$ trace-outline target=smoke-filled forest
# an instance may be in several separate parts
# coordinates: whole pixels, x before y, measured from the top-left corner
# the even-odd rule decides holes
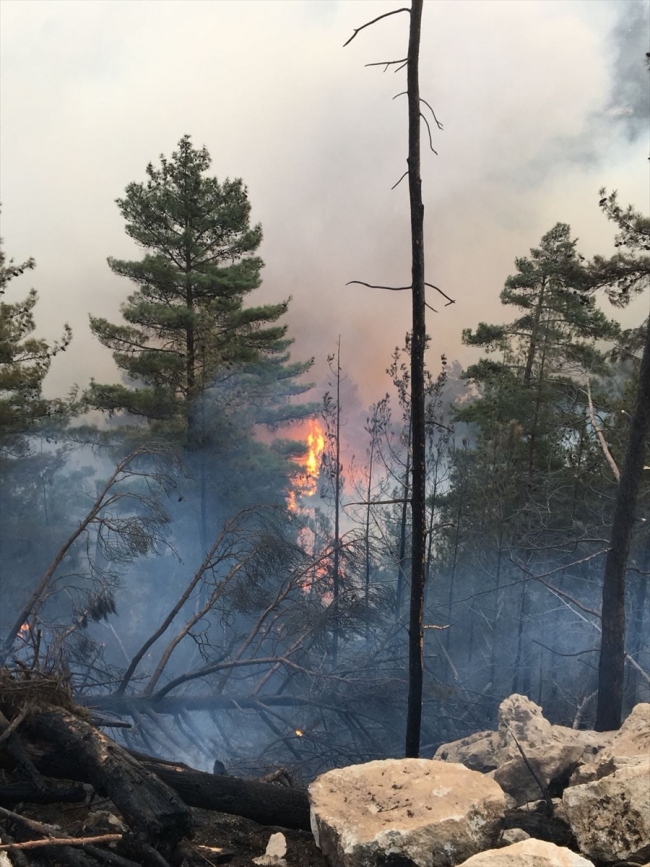
[[[357,347],[335,327],[314,338],[314,359],[295,338],[292,314],[300,288],[272,303],[263,292],[263,233],[245,177],[227,177],[220,169],[216,145],[187,129],[171,141],[156,141],[138,173],[123,178],[113,205],[125,234],[119,257],[104,251],[119,296],[119,312],[109,316],[88,290],[87,313],[92,340],[76,363],[94,371],[89,383],[53,394],[45,382],[75,349],[77,326],[61,325],[58,337],[42,336],[41,298],[49,292],[37,266],[40,250],[15,251],[6,238],[1,252],[0,353],[0,650],[4,688],[38,674],[65,687],[117,743],[133,752],[239,778],[272,776],[279,768],[302,786],[329,769],[379,759],[432,755],[440,745],[492,727],[500,703],[514,692],[535,701],[552,723],[580,729],[615,730],[638,703],[650,701],[650,336],[647,306],[650,277],[650,218],[608,184],[584,203],[601,221],[602,250],[585,249],[559,206],[541,234],[530,234],[501,276],[499,301],[484,322],[480,294],[464,296],[436,276],[435,237],[418,243],[419,161],[439,160],[445,133],[436,108],[414,92],[413,56],[385,63],[408,65],[409,160],[394,193],[410,198],[413,260],[402,284],[352,263],[347,286],[322,286],[321,293],[366,293],[370,328],[374,299],[394,289],[414,320],[390,335],[394,351],[372,357],[378,389],[358,391]],[[450,308],[467,323],[457,335],[459,361],[439,349]],[[113,359],[103,378],[89,362],[95,352]],[[325,259],[337,253],[316,245],[311,255]],[[373,36],[355,29],[353,46]]]
[[[308,776],[349,759],[399,755],[408,682],[406,664],[411,545],[410,335],[385,362],[393,388],[369,407],[363,430],[365,449],[346,467],[340,458],[345,431],[344,359],[333,345],[329,390],[315,401],[307,361],[292,359],[287,304],[255,306],[261,227],[250,225],[246,189],[240,180],[219,182],[211,172],[209,154],[185,136],[172,156],[148,167],[146,181],[130,183],[118,204],[128,233],[143,250],[138,260],[108,260],[126,284],[121,322],[90,317],[93,334],[113,351],[121,383],[93,383],[86,392],[45,401],[41,381],[73,338],[67,331],[52,344],[36,336],[37,293],[18,289],[35,264],[3,258],[2,357],[2,621],[5,651],[19,664],[65,669],[80,699],[136,722],[124,741],[153,754],[190,755],[195,766],[211,767],[216,757],[231,769],[294,764]],[[485,726],[502,698],[514,691],[531,696],[558,722],[593,722],[598,681],[599,609],[617,485],[629,435],[647,323],[622,331],[606,305],[623,304],[648,281],[648,220],[604,193],[600,205],[621,245],[614,257],[585,261],[567,224],[558,223],[517,260],[502,292],[503,319],[463,331],[463,342],[482,348],[482,359],[465,370],[441,357],[425,372],[427,533],[423,743],[427,748]],[[627,568],[625,709],[648,697],[648,487],[643,476]]]

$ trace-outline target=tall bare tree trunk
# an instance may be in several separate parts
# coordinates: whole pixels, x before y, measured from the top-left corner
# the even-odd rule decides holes
[[[426,566],[426,443],[425,416],[424,354],[426,341],[424,236],[424,208],[422,200],[420,166],[420,127],[419,54],[423,0],[412,0],[410,19],[407,77],[409,132],[408,174],[411,222],[412,262],[412,339],[411,362],[412,504],[411,592],[409,626],[409,684],[405,746],[405,757],[418,757],[420,745],[423,680],[423,619]]]
[[[406,463],[403,490],[403,499],[400,524],[400,538],[398,554],[398,571],[396,592],[395,611],[396,617],[399,618],[402,610],[402,601],[404,586],[406,582],[406,572],[405,568],[406,560],[406,545],[407,529],[408,507],[410,502],[411,446],[412,439],[411,434],[411,422],[409,419],[409,424],[407,440]]]
[[[635,406],[633,411],[626,454],[618,487],[611,536],[611,542],[606,561],[603,585],[602,610],[602,633],[599,666],[599,681],[597,707],[596,730],[607,731],[619,728],[622,720],[624,686],[625,636],[625,582],[627,562],[638,494],[642,476],[647,439],[650,432],[650,322],[649,318],[641,364]]]
[[[336,369],[336,400],[335,433],[335,466],[334,489],[334,540],[333,563],[333,613],[332,664],[336,667],[338,656],[339,629],[340,565],[340,504],[341,482],[340,443],[340,384],[341,378],[340,355],[340,335],[337,344]]]

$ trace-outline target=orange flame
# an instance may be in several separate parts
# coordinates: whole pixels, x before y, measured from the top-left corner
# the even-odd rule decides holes
[[[294,479],[292,488],[288,494],[288,508],[292,511],[298,511],[298,498],[304,496],[310,497],[315,495],[318,489],[318,481],[322,454],[325,446],[325,436],[321,425],[318,420],[313,419],[308,421],[308,430],[306,438],[308,449],[307,454],[295,460],[301,470]]]
[[[298,737],[303,737],[304,734],[302,730],[296,728],[295,733]]]
[[[28,622],[24,622],[21,626],[19,630],[19,634],[24,635],[29,632],[30,628]]]

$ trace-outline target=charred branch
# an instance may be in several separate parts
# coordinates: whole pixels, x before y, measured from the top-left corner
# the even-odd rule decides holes
[[[407,62],[407,58],[402,58],[402,59],[390,61],[385,61],[369,63],[364,65],[366,67],[384,66],[384,72],[386,72],[391,65],[402,65]]]
[[[356,36],[360,31],[385,18],[401,12],[406,12],[411,13],[410,9],[406,7],[402,7],[402,8],[385,13],[366,23],[358,28],[355,28],[351,37],[344,43],[343,47],[346,47]]]

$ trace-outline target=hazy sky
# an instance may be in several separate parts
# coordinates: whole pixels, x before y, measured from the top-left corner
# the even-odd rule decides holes
[[[145,164],[173,151],[183,133],[209,149],[218,178],[241,176],[248,186],[254,220],[263,224],[264,284],[254,301],[274,301],[293,295],[289,321],[297,358],[318,357],[314,378],[319,379],[340,332],[343,364],[368,403],[384,394],[390,353],[409,327],[409,296],[344,285],[350,279],[404,285],[410,281],[407,183],[390,190],[406,167],[406,100],[391,98],[405,87],[405,70],[395,75],[363,64],[405,56],[409,16],[396,15],[362,32],[345,50],[341,47],[354,28],[401,3],[365,0],[2,0],[1,143],[2,232],[7,252],[17,259],[35,256],[38,269],[14,284],[16,297],[33,285],[39,291],[38,332],[54,338],[67,320],[75,330],[72,347],[54,363],[46,385],[50,395],[73,385],[118,378],[109,353],[90,336],[87,313],[115,318],[132,285],[110,273],[105,257],[140,255],[126,236],[115,201],[128,182],[145,180]],[[441,351],[466,362],[474,356],[460,345],[461,328],[505,317],[497,298],[516,256],[525,254],[556,221],[570,222],[585,254],[609,251],[613,231],[597,208],[599,187],[618,188],[622,201],[648,210],[649,95],[643,56],[649,41],[649,3],[617,0],[427,0],[424,9],[421,64],[422,94],[434,107],[445,129],[434,133],[437,157],[425,151],[423,164],[428,278],[456,299],[455,305],[430,314],[432,367]]]

